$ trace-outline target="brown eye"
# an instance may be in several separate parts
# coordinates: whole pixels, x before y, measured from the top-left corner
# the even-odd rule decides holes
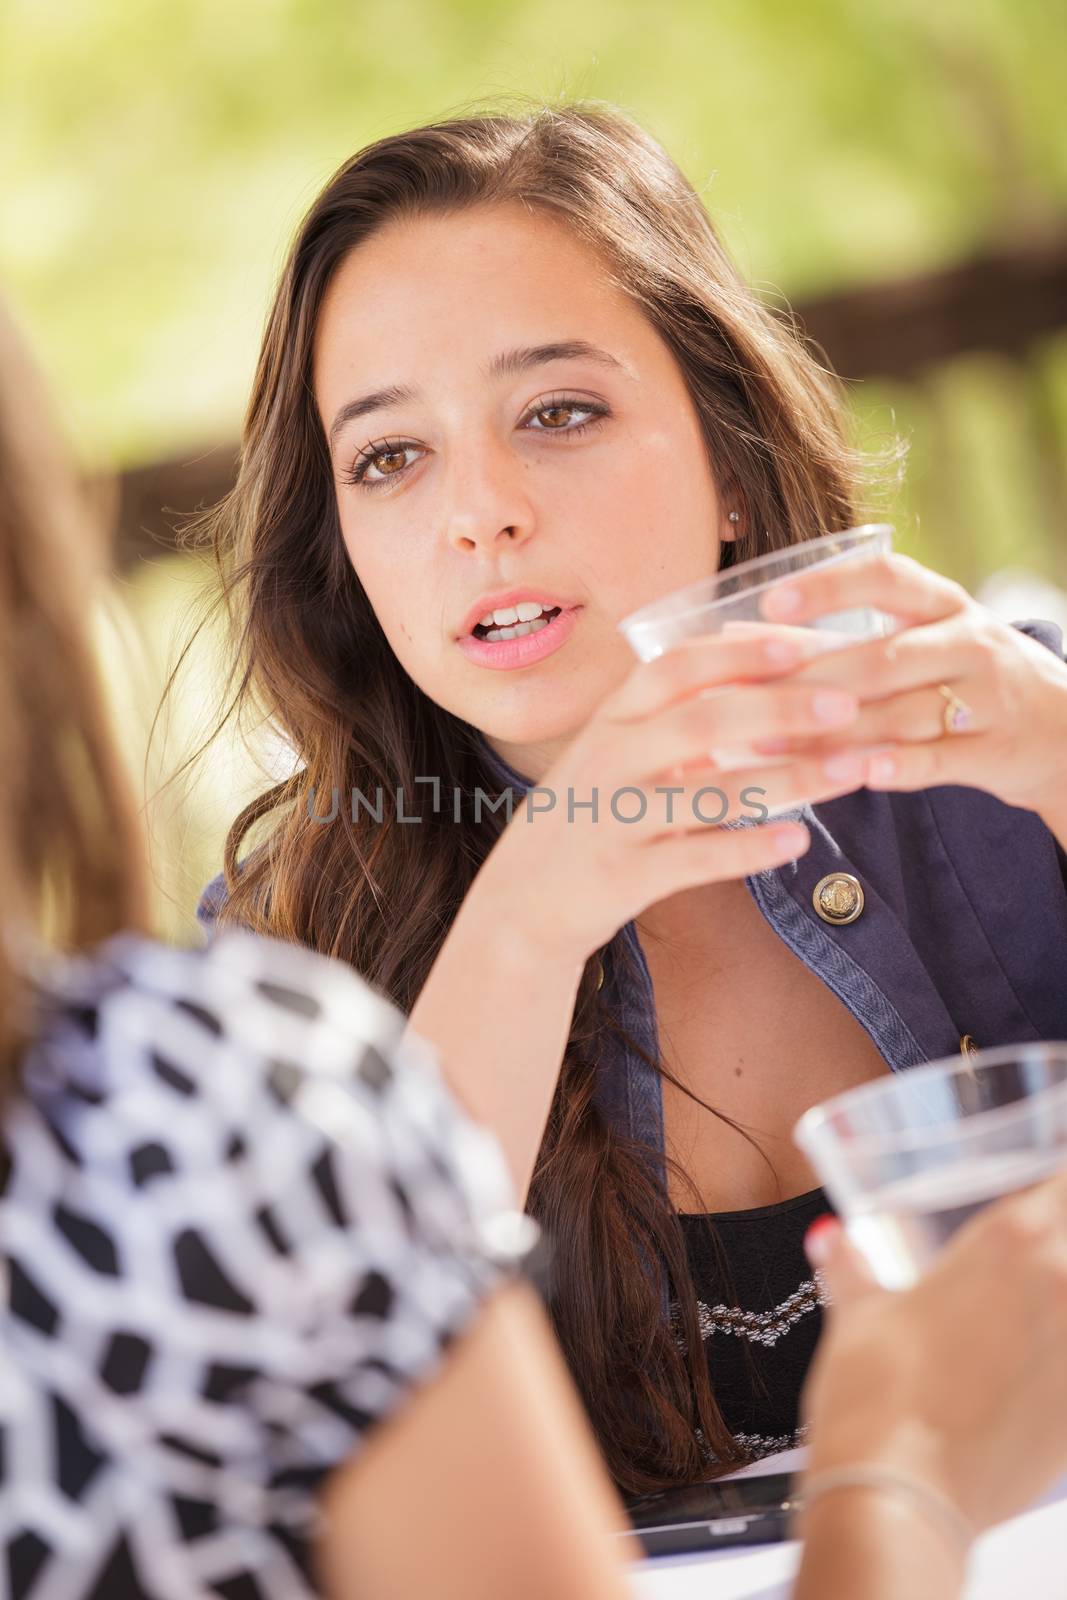
[[[358,457],[352,470],[346,476],[344,481],[370,489],[381,487],[392,477],[398,477],[406,470],[407,464],[405,458],[409,450],[418,448],[407,441],[385,441],[377,451],[367,451]],[[366,474],[373,466],[376,476],[368,479]],[[378,464],[392,462],[393,466],[383,468]]]
[[[568,438],[577,437],[600,422],[609,414],[606,406],[600,403],[578,399],[564,399],[553,401],[528,414],[527,430],[534,432],[557,432]],[[576,413],[588,419],[573,426],[573,418]],[[552,419],[547,422],[541,419]]]

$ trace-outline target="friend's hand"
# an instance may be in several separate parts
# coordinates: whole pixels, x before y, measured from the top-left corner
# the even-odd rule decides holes
[[[1049,649],[993,615],[956,583],[900,552],[848,560],[800,573],[764,596],[760,609],[769,621],[794,623],[837,610],[869,605],[898,617],[905,626],[893,635],[846,646],[805,663],[791,675],[793,680],[834,684],[858,694],[862,711],[848,732],[858,745],[887,747],[868,759],[865,783],[869,789],[912,790],[954,783],[982,788],[1007,803],[1046,814],[1060,805],[1067,739],[1067,666]],[[947,703],[937,686],[943,683],[972,710],[970,722],[958,732],[947,736],[942,720]]]
[[[959,1508],[976,1532],[1029,1506],[1067,1467],[1067,1172],[986,1207],[957,1232],[912,1290],[890,1292],[877,1287],[838,1223],[820,1223],[809,1234],[809,1254],[831,1298],[826,1327],[801,1402],[812,1427],[811,1472],[856,1465],[887,1466],[924,1482]]]

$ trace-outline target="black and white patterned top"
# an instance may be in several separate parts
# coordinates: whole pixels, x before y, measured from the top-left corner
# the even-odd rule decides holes
[[[531,1223],[517,1214],[499,1146],[450,1099],[428,1045],[400,1038],[404,1019],[346,966],[291,945],[231,930],[205,950],[176,950],[130,934],[113,938],[90,958],[39,967],[40,1023],[1,1129],[7,1174],[0,1200],[0,1591],[15,1600],[200,1600],[298,1600],[313,1593],[307,1557],[316,1529],[316,1489],[441,1362],[444,1351],[529,1247]]]

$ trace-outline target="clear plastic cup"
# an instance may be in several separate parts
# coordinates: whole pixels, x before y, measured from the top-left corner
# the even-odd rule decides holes
[[[806,569],[891,550],[894,528],[888,523],[865,525],[812,539],[753,559],[678,590],[624,617],[617,625],[640,660],[652,660],[688,638],[723,632],[741,636],[756,634],[793,638],[801,645],[803,658],[895,632],[897,619],[871,606],[862,606],[816,616],[800,624],[771,623],[760,615],[760,603],[767,590]],[[773,767],[787,764],[793,757],[760,755],[747,746],[710,749],[708,756],[722,772],[751,767]],[[797,802],[786,802],[767,809],[771,817],[791,811]],[[730,685],[700,691],[703,698],[732,693]]]
[[[1067,1166],[1067,1042],[1040,1042],[983,1050],[969,1056],[955,1056],[891,1074],[848,1091],[810,1109],[795,1126],[793,1138],[810,1161],[854,1243],[864,1252],[878,1281],[888,1288],[905,1288],[915,1283],[942,1245],[971,1215],[996,1198],[1030,1186]]]
[[[767,622],[760,614],[760,601],[767,590],[812,567],[833,564],[846,559],[891,550],[894,528],[888,523],[866,525],[818,537],[741,563],[673,592],[624,617],[618,624],[639,659],[652,660],[682,641],[698,635],[718,633],[737,623],[756,624],[769,631],[781,631],[781,625]],[[823,650],[894,632],[894,619],[873,607],[863,606],[816,617],[794,627],[823,636],[810,642]]]

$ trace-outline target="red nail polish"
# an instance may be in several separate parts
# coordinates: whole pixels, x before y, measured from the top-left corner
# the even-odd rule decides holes
[[[831,1214],[825,1214],[814,1221],[807,1230],[803,1240],[805,1252],[813,1265],[821,1265],[825,1259],[828,1245],[834,1232],[840,1225],[837,1218]]]

